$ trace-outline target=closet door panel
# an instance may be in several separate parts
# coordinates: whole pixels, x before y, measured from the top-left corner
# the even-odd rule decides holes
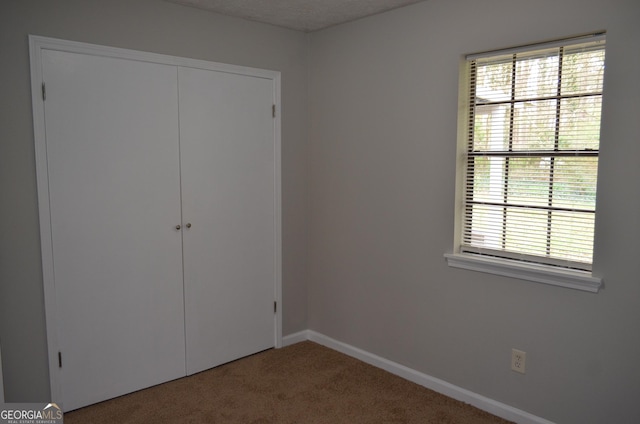
[[[188,68],[179,68],[179,83],[183,222],[192,226],[184,230],[185,303],[186,311],[187,374],[191,374],[275,346],[275,317],[273,307],[275,296],[275,169],[274,126],[271,107],[273,102],[273,81],[262,78]]]
[[[181,222],[178,130],[177,67],[128,60],[46,50],[43,54],[43,72],[47,90],[45,109],[48,174],[59,346],[62,353],[61,383],[66,411],[117,396],[185,375],[184,326],[181,233],[174,227]]]

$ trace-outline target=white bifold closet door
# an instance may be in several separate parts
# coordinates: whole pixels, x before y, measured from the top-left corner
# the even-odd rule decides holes
[[[272,109],[274,93],[273,79],[119,58],[50,50],[42,51],[42,75],[47,87],[44,108],[48,186],[57,345],[60,351],[59,385],[65,410],[71,410],[200,371],[273,347],[276,335],[274,308],[277,262],[276,163]]]
[[[70,410],[185,375],[185,352],[181,232],[174,228],[181,222],[177,90],[177,68],[165,65],[55,51],[43,51],[43,73],[47,89],[45,112],[48,175],[58,339],[62,362],[60,370],[64,409]]]
[[[184,234],[185,303],[186,309],[187,373],[191,374],[274,346],[275,335],[274,331],[275,231],[275,164],[272,108],[273,100],[273,82],[263,78],[180,67],[179,72],[182,190]]]

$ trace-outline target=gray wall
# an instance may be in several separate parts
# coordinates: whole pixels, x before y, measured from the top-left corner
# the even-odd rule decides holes
[[[32,34],[247,66],[282,71],[283,291],[283,334],[290,334],[307,328],[306,254],[307,238],[307,168],[308,155],[307,132],[307,36],[302,33],[227,17],[158,0],[1,0],[0,5],[0,148],[0,333],[6,401],[49,401],[49,391],[36,187],[27,35]]]
[[[636,0],[434,0],[329,29],[310,35],[221,16],[157,0],[3,0],[0,4],[0,286],[0,336],[7,401],[48,401],[49,396],[29,80],[27,33],[283,71],[283,245],[284,335],[307,327],[438,378],[559,423],[640,422],[640,283],[640,197],[636,185],[640,178],[639,59],[640,5]],[[442,257],[453,246],[458,68],[463,54],[601,30],[608,30],[607,69],[604,98],[595,268],[605,279],[605,290],[594,294],[449,268]],[[512,347],[527,351],[527,375],[515,374],[508,369]]]
[[[309,328],[485,396],[559,423],[640,423],[640,373],[640,165],[640,54],[640,2],[636,0],[432,0],[312,34],[310,38],[310,109]],[[453,249],[458,72],[464,54],[576,35],[607,29],[607,63],[603,112],[595,270],[605,278],[605,290],[594,294],[447,267],[443,254]],[[510,371],[511,348],[527,351],[527,373],[523,375]]]

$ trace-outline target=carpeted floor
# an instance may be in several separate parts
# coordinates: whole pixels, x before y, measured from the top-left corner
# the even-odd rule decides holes
[[[302,342],[282,349],[270,350],[197,374],[67,413],[64,417],[65,424],[147,424],[170,423],[199,424],[209,423],[250,424],[290,423],[309,424],[409,423],[424,424],[483,424],[508,422],[471,406],[444,396],[355,359],[312,342]]]

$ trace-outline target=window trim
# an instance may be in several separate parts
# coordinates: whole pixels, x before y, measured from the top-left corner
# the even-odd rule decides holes
[[[534,282],[594,293],[598,293],[604,284],[603,278],[594,276],[592,271],[567,268],[556,266],[546,263],[529,262],[480,254],[463,250],[461,244],[463,205],[466,176],[466,158],[468,138],[469,102],[470,89],[468,80],[470,60],[491,55],[498,55],[504,52],[508,53],[521,52],[553,46],[567,46],[587,41],[604,41],[606,35],[605,31],[592,34],[544,43],[539,43],[507,49],[463,56],[461,60],[459,83],[458,125],[458,142],[456,166],[456,198],[454,243],[454,253],[445,253],[444,256],[449,267],[475,271],[514,278]]]
[[[561,268],[543,264],[530,263],[494,257],[463,253],[446,253],[445,257],[449,267],[458,268],[514,278],[589,292],[596,293],[603,287],[603,278],[594,277],[590,272]]]

